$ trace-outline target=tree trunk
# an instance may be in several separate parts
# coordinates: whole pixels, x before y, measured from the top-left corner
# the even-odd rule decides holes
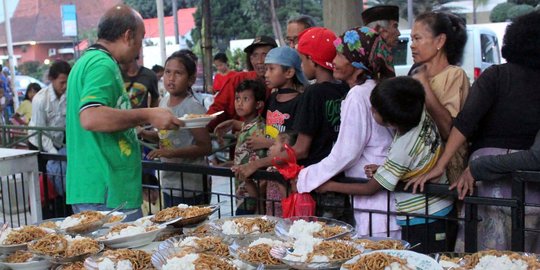
[[[345,31],[350,28],[362,25],[362,20],[360,15],[363,10],[363,0],[324,0],[323,3],[323,12],[324,26],[332,30],[338,35],[342,34]]]
[[[280,23],[277,17],[275,9],[275,4],[274,0],[270,0],[270,1],[271,21],[273,30],[274,36],[277,37],[279,44],[279,46],[281,46],[285,44],[283,37],[283,36]]]

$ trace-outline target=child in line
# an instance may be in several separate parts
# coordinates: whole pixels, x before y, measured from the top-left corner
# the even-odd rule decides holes
[[[238,131],[237,138],[237,142],[234,154],[234,165],[241,165],[266,156],[266,151],[262,149],[256,151],[249,148],[246,141],[252,136],[264,136],[265,130],[265,122],[259,113],[264,106],[264,102],[266,97],[266,88],[261,82],[253,80],[245,80],[236,87],[235,92],[235,110],[237,115],[245,120],[242,122],[232,119],[221,123],[215,128],[214,132],[218,137],[218,141],[227,132],[231,130]],[[237,203],[236,215],[248,215],[257,213],[257,200],[259,192],[256,185],[251,178],[241,181],[237,178],[235,179]]]
[[[333,74],[335,78],[347,83],[350,88],[340,107],[340,123],[338,137],[329,154],[319,162],[306,167],[300,171],[296,185],[298,192],[304,193],[313,191],[318,187],[341,173],[348,177],[354,177],[365,178],[364,166],[373,163],[383,163],[392,140],[392,131],[376,123],[371,114],[369,97],[373,88],[382,80],[393,74],[391,52],[382,39],[375,30],[365,27],[351,28],[333,41],[337,54],[333,61],[334,70]],[[395,210],[395,204],[387,201],[393,202],[392,195],[385,191],[381,191],[369,196],[355,195],[352,202],[354,209],[354,217],[357,235],[365,237],[372,236],[383,236],[400,237],[400,228],[395,221],[395,215],[379,214]]]
[[[268,157],[272,159],[278,157],[276,158],[281,158],[281,154],[286,150],[285,146],[287,145],[290,147],[296,143],[298,136],[297,132],[291,131],[282,132],[275,138],[273,143],[268,150]],[[282,216],[281,200],[287,196],[287,189],[284,183],[273,181],[266,181],[269,182],[267,186],[272,186],[270,182],[277,183],[274,185],[275,190],[273,191],[275,194],[279,194],[279,198],[273,199],[267,198],[266,205],[266,215]],[[269,167],[267,171],[276,171],[276,167]]]
[[[265,59],[266,70],[265,77],[266,84],[268,88],[277,89],[267,100],[266,111],[266,124],[265,131],[266,137],[260,136],[253,136],[248,139],[247,144],[252,150],[267,149],[273,144],[273,140],[281,133],[292,129],[294,122],[301,100],[301,95],[307,82],[301,68],[301,61],[297,53],[294,49],[287,47],[279,47],[270,50]],[[266,190],[266,199],[279,201],[284,198],[281,194],[279,184],[274,181],[269,181]],[[242,171],[249,167],[252,162],[248,164],[232,167],[236,175],[242,179],[247,179]],[[276,204],[276,216],[281,216],[281,206]]]
[[[383,81],[375,87],[370,96],[373,117],[377,123],[395,129],[396,133],[384,164],[377,168],[370,166],[369,170],[374,170],[372,177],[367,184],[356,183],[352,184],[332,182],[328,182],[319,189],[326,191],[334,191],[352,194],[369,195],[383,188],[393,192],[399,181],[407,182],[410,178],[424,174],[434,166],[440,154],[442,147],[441,139],[436,125],[425,109],[425,93],[421,83],[409,77],[398,77]],[[402,228],[402,237],[412,243],[422,243],[417,249],[422,252],[440,252],[453,250],[457,229],[455,222],[431,218],[427,220],[421,217],[407,216],[397,216],[397,222]],[[452,198],[448,196],[429,195],[426,200],[425,195],[400,192],[395,193],[397,211],[414,214],[425,214],[427,206],[429,216],[446,217],[455,217]],[[445,174],[437,182],[443,184],[449,183]],[[426,235],[430,238],[425,239]]]
[[[153,141],[159,141],[159,149],[151,151],[148,155],[148,159],[160,158],[162,162],[206,165],[205,156],[211,153],[211,140],[208,132],[204,126],[200,128],[151,131],[142,130],[140,134],[143,138]],[[181,117],[186,114],[205,114],[206,110],[192,95],[190,89],[195,81],[196,64],[186,53],[175,52],[165,61],[164,84],[169,95],[165,96],[160,102],[159,107],[168,108],[177,116]],[[197,174],[184,173],[169,171],[161,171],[161,185],[163,189],[164,205],[168,207],[182,203],[191,205],[204,204],[206,194],[202,194],[204,178]]]

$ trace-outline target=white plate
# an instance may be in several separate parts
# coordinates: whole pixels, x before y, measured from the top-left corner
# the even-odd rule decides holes
[[[152,254],[151,260],[153,265],[156,269],[161,270],[163,265],[165,265],[168,259],[175,256],[182,249],[176,248],[169,248],[171,249],[159,250]],[[227,262],[236,269],[238,269],[230,260],[226,258],[221,259]]]
[[[157,236],[166,226],[161,226],[155,230],[138,234],[121,237],[116,238],[108,240],[106,239],[101,239],[97,238],[96,240],[100,241],[108,247],[117,249],[120,248],[130,248],[139,247],[147,245],[153,241]],[[101,231],[104,236],[109,231]]]
[[[6,245],[1,245],[0,243],[0,253],[5,254],[9,254],[19,250],[23,250],[27,249],[27,244],[29,243],[24,243],[20,244]],[[41,228],[44,230],[50,233],[56,232],[54,230],[46,228]],[[6,231],[3,232],[6,233]]]
[[[242,240],[235,240],[232,245],[229,246],[229,253],[244,265],[246,265],[245,268],[249,268],[256,269],[260,264],[243,260],[240,257],[240,253],[248,251],[249,245],[255,240],[249,240],[246,239]],[[286,270],[290,268],[287,264],[282,263],[277,265],[264,265],[264,269],[280,269],[280,270],[284,269]],[[277,240],[282,241],[276,236],[270,236],[266,237],[273,240]]]
[[[212,229],[213,232],[222,238],[224,242],[231,244],[237,239],[244,240],[242,239],[255,240],[260,238],[274,235],[274,231],[263,233],[256,232],[245,234],[227,234],[223,233],[222,229],[222,225],[227,221],[236,219],[241,218],[261,218],[269,220],[276,224],[282,219],[277,217],[272,216],[256,215],[242,215],[240,216],[223,218],[212,220],[208,223]]]
[[[206,127],[206,126],[209,122],[215,118],[215,116],[208,116],[196,118],[192,118],[186,119],[185,117],[187,116],[184,116],[179,118],[177,118],[185,123],[185,126],[181,128],[201,128]]]
[[[407,250],[378,250],[380,251],[375,251],[359,255],[344,263],[346,264],[350,264],[354,263],[362,256],[379,252],[402,258],[407,260],[409,264],[416,266],[416,270],[443,270],[443,268],[432,258],[426,255],[411,251]],[[347,270],[342,265],[341,270]]]
[[[45,259],[46,258],[39,257],[34,261],[27,262],[23,263],[8,263],[4,262],[4,261],[7,256],[2,256],[0,259],[0,264],[5,266],[11,269],[18,270],[42,270],[49,269],[51,265],[52,264]]]
[[[330,237],[324,240],[334,239],[338,239],[350,234],[353,235],[355,230],[353,226],[344,222],[337,220],[329,218],[310,216],[300,216],[298,217],[294,217],[280,220],[275,227],[275,232],[277,236],[284,240],[289,241],[293,241],[294,239],[293,237],[289,236],[289,232],[290,228],[296,220],[304,220],[308,222],[322,222],[329,226],[339,226],[345,229],[344,232],[333,237]]]

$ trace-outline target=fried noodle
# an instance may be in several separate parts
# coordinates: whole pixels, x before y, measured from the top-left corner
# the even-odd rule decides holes
[[[95,240],[90,238],[82,238],[84,239],[80,239],[74,240],[68,243],[68,248],[67,248],[65,253],[66,257],[70,257],[77,256],[85,254],[95,254],[100,251],[100,247],[98,241]]]
[[[9,234],[6,239],[3,243],[5,245],[9,245],[22,244],[27,243],[33,240],[38,239],[48,234],[47,233],[47,232],[41,228],[40,228],[36,226],[24,226],[19,229],[13,230],[9,233]]]
[[[116,263],[122,260],[129,260],[132,265],[133,270],[137,270],[150,269],[152,268],[151,261],[151,255],[145,251],[137,250],[121,249],[116,250],[109,250],[104,253],[104,257],[107,257],[112,260]]]
[[[156,214],[153,219],[154,222],[165,222],[179,217],[186,218],[190,218],[209,214],[212,210],[208,207],[191,206],[187,208],[181,208],[174,206],[162,210],[157,213]]]
[[[10,263],[23,263],[27,262],[33,257],[32,253],[31,253],[27,251],[20,251],[20,250],[10,255],[6,258],[5,262]]]
[[[239,257],[243,260],[252,263],[268,265],[278,265],[282,263],[279,260],[270,255],[270,250],[273,248],[267,244],[260,244],[258,245],[252,246],[239,253]]]
[[[337,241],[328,241],[322,242],[316,245],[313,249],[313,251],[308,254],[306,262],[311,262],[316,255],[320,256],[324,256],[328,257],[330,261],[337,260],[341,260],[350,259],[355,256],[361,253],[358,249],[351,244],[335,240]]]
[[[29,244],[29,249],[30,249],[38,253],[45,254],[45,255],[59,257],[57,256],[63,257],[68,246],[68,241],[62,235],[54,234],[49,234],[44,237],[36,241]]]
[[[404,269],[408,269],[406,260],[380,252],[374,252],[360,257],[355,263],[351,264],[345,264],[342,266],[346,269],[355,270],[376,270],[385,269],[385,267],[389,266],[393,263],[398,263]]]

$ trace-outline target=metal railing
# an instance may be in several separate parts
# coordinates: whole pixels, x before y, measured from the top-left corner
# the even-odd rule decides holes
[[[0,125],[0,147],[10,148],[20,146],[26,146],[26,144],[31,137],[37,137],[38,145],[35,146],[39,149],[42,149],[42,138],[45,137],[51,138],[47,132],[54,131],[65,131],[65,128],[51,127],[35,127],[12,125]]]

